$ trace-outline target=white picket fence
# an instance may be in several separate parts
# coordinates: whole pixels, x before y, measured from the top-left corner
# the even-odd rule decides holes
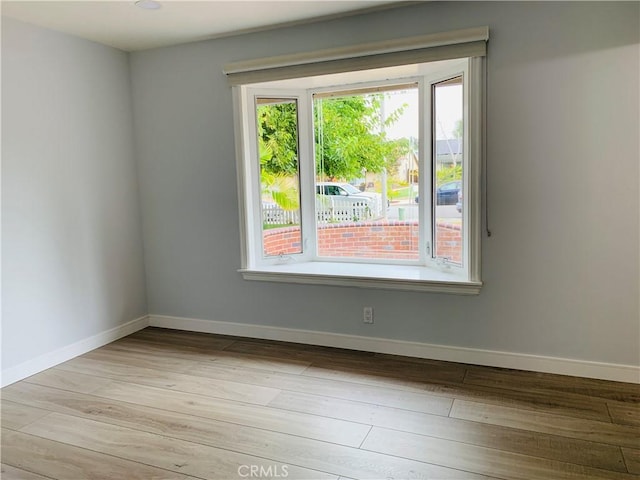
[[[262,208],[263,224],[269,225],[300,224],[299,210],[285,210],[276,204],[274,203],[263,203]]]
[[[316,204],[317,218],[319,223],[332,223],[355,222],[373,219],[374,214],[368,202],[364,201],[355,202],[346,200],[338,196],[322,196],[316,198]]]
[[[327,196],[317,198],[316,202],[317,218],[319,223],[331,223],[354,222],[369,220],[376,217],[376,211],[375,213],[366,201],[360,202],[347,201],[339,197]],[[275,203],[263,203],[262,208],[263,224],[267,225],[300,224],[299,210],[290,211],[284,210]]]

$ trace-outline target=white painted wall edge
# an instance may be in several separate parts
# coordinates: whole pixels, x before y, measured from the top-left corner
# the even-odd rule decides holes
[[[640,383],[640,366],[608,363],[525,354],[421,343],[406,341],[277,327],[158,315],[151,314],[149,318],[149,326],[189,331],[284,341],[398,355],[479,365],[550,373],[633,383]]]
[[[148,326],[150,318],[146,315],[113,328],[81,340],[74,343],[24,362],[18,365],[3,370],[0,374],[0,385],[3,387],[11,384],[71,359],[105,345],[125,336],[129,335]]]

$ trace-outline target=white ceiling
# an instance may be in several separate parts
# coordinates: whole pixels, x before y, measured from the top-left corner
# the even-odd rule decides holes
[[[220,1],[160,0],[163,7],[158,10],[144,10],[134,5],[134,1],[105,0],[101,1],[39,1],[22,0],[18,1],[1,1],[2,14],[30,23],[81,37],[127,51],[134,51],[212,38],[288,24],[309,22],[315,19],[351,14],[358,11],[391,7],[402,2],[387,0],[351,0],[347,1],[309,0],[304,1],[234,0]]]

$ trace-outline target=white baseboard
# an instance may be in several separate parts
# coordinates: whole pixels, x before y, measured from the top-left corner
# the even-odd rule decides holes
[[[284,341],[349,349],[471,364],[601,379],[633,383],[640,383],[640,366],[607,363],[479,349],[431,344],[397,340],[277,327],[216,321],[158,315],[149,315],[149,326],[208,333]]]
[[[2,370],[0,385],[3,387],[55,366],[66,361],[100,347],[149,326],[149,317],[146,315],[121,325],[66,346],[51,352],[44,354],[15,366]]]

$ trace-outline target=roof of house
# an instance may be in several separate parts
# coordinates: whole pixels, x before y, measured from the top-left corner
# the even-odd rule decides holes
[[[463,144],[462,139],[450,139],[446,140],[436,140],[436,155],[451,155],[452,153],[456,155],[462,153],[462,148]]]

